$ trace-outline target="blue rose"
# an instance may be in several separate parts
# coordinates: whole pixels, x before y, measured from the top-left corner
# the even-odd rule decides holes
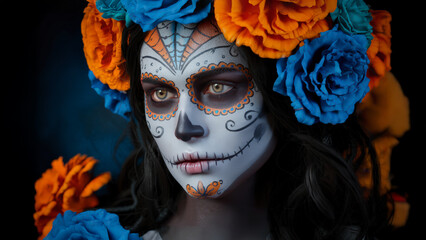
[[[321,37],[311,40],[305,40],[304,45],[293,55],[287,58],[283,58],[277,61],[277,67],[278,77],[274,84],[274,91],[286,96],[290,97],[298,121],[305,124],[310,125],[318,122],[336,124],[343,123],[354,110],[355,104],[361,100],[369,90],[369,80],[366,75],[369,62],[366,52],[366,39],[364,35],[348,35],[339,30],[337,25],[334,28],[321,34]]]
[[[346,33],[351,35],[354,34],[364,34],[368,40],[367,44],[367,48],[368,48],[373,38],[374,37],[370,34],[374,31],[370,23],[372,20],[372,16],[369,11],[369,7],[365,3],[363,0],[339,0],[337,4],[337,8],[334,12],[330,13],[332,20],[337,24],[339,24],[341,30]]]
[[[132,21],[140,25],[145,32],[153,29],[160,23],[166,20],[175,21],[184,24],[197,23],[207,17],[210,11],[212,0],[140,0],[121,0],[122,5],[127,9],[127,13]]]
[[[59,214],[54,221],[52,229],[46,237],[45,240],[61,240],[76,239],[99,240],[140,240],[139,235],[135,233],[130,233],[130,231],[123,228],[120,223],[117,215],[108,212],[103,209],[101,209],[94,211],[86,211],[78,214],[71,211],[66,211],[63,215]]]
[[[89,70],[89,74],[88,74],[92,89],[94,89],[96,93],[104,98],[104,105],[106,109],[108,109],[114,113],[119,115],[123,117],[127,120],[130,121],[131,109],[130,104],[127,93],[116,90],[110,89],[107,84],[104,84],[94,76],[93,72]]]

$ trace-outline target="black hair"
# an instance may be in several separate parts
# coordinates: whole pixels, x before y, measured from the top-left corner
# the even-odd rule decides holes
[[[272,239],[345,239],[344,235],[352,231],[357,235],[351,239],[370,239],[381,227],[386,225],[388,213],[385,198],[379,194],[379,169],[374,150],[368,138],[359,125],[354,113],[344,124],[336,125],[317,124],[310,126],[300,124],[296,119],[288,97],[283,96],[273,91],[272,86],[276,76],[275,60],[260,58],[243,46],[237,50],[247,58],[250,71],[264,99],[264,110],[270,121],[277,139],[277,146],[269,160],[257,173],[257,194],[266,202],[270,230]],[[130,127],[135,149],[126,161],[122,169],[119,186],[119,201],[109,210],[119,214],[121,223],[133,231],[142,234],[149,230],[161,228],[165,222],[175,211],[180,194],[185,194],[179,185],[169,173],[153,138],[145,121],[143,88],[140,83],[140,50],[146,35],[136,23],[123,31],[123,42],[122,47],[131,81],[129,93],[133,113]],[[371,161],[373,187],[365,198],[354,172],[367,160]]]

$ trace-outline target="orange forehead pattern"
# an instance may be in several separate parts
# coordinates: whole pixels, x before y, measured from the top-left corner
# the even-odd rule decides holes
[[[150,31],[145,40],[145,44],[152,48],[168,65],[172,69],[177,70],[181,70],[186,62],[192,54],[204,44],[215,37],[221,34],[221,33],[214,19],[215,18],[207,18],[194,27],[189,25],[185,25],[175,22],[166,22],[159,25],[154,29]]]
[[[181,59],[181,66],[183,66],[183,64],[193,52],[205,43],[216,36],[220,34],[220,32],[217,27],[216,22],[208,21],[202,21],[197,27],[194,31],[186,46]]]

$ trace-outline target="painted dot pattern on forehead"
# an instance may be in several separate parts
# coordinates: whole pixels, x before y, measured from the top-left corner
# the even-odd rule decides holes
[[[176,115],[176,112],[178,108],[178,104],[171,112],[163,114],[156,113],[152,111],[151,110],[148,105],[148,102],[147,97],[145,92],[145,109],[146,115],[150,118],[154,120],[158,120],[162,121],[164,120],[168,120]],[[142,73],[141,81],[145,78],[149,78],[166,84],[174,88],[176,91],[178,99],[179,99],[180,94],[173,81],[169,81],[166,79],[161,77],[161,78],[151,73],[144,73],[143,75]]]
[[[254,95],[253,88],[254,86],[249,73],[249,70],[241,64],[229,63],[220,62],[219,64],[210,64],[209,66],[201,68],[198,73],[193,73],[189,79],[188,77],[186,86],[189,90],[188,92],[191,97],[191,102],[197,105],[198,109],[202,110],[207,114],[213,114],[214,116],[225,115],[232,113],[239,109],[242,109],[245,105],[250,103],[250,97]],[[204,72],[210,70],[216,69],[218,68],[230,68],[235,69],[242,72],[249,80],[247,92],[245,96],[236,104],[230,107],[221,109],[219,108],[214,108],[207,106],[200,101],[196,96],[194,89],[194,84],[195,76],[199,73]]]

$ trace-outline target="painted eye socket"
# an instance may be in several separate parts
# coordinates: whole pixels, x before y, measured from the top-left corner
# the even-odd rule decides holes
[[[191,75],[186,81],[187,82],[186,86],[189,90],[188,93],[191,97],[191,101],[197,105],[199,109],[204,111],[206,114],[221,115],[225,115],[230,112],[234,112],[238,109],[241,109],[246,104],[250,102],[250,97],[254,95],[252,90],[253,86],[252,79],[247,68],[240,64],[228,63],[221,62],[218,64],[211,64],[207,67],[202,67],[198,72]]]
[[[165,88],[160,88],[153,90],[151,93],[151,99],[155,102],[163,102],[177,97],[175,93],[173,93],[169,90]]]
[[[209,84],[204,92],[204,94],[212,94],[214,95],[223,94],[231,90],[234,87],[225,84],[219,83],[211,83],[213,84]]]

